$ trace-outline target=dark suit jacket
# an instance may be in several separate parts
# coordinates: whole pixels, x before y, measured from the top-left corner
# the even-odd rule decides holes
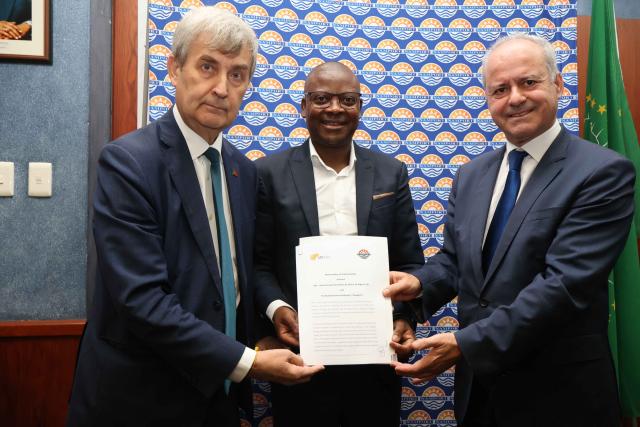
[[[300,238],[319,235],[319,227],[315,185],[308,141],[300,146],[256,161],[260,182],[256,226],[256,302],[260,312],[264,313],[271,302],[280,299],[297,308],[295,250]],[[410,272],[420,267],[424,262],[418,236],[414,209],[408,184],[408,177],[405,165],[389,156],[355,146],[356,204],[358,235],[387,237],[388,241],[390,269]],[[411,314],[403,308],[397,307],[396,311],[402,309],[405,315]],[[389,194],[373,200],[373,195]]]
[[[171,111],[157,121],[108,144],[103,150],[99,161],[97,187],[94,205],[94,233],[98,258],[98,274],[93,307],[80,350],[68,425],[96,426],[101,425],[137,426],[148,425],[203,425],[206,413],[228,397],[221,390],[224,381],[238,363],[246,346],[224,335],[224,307],[221,283],[203,199],[187,146]],[[257,180],[254,165],[225,140],[221,148],[232,212],[241,302],[237,319],[239,335],[250,344],[253,340],[250,333],[253,327],[253,299],[249,281],[253,260],[253,242]]]
[[[487,213],[504,148],[481,156],[460,168],[450,195],[443,247],[440,253],[431,258],[419,275],[424,288],[423,299],[426,316],[430,316],[442,305],[458,294],[459,330],[455,335],[464,357],[456,367],[456,413],[459,421],[464,417],[468,403],[471,383],[474,375],[492,390],[491,399],[500,426],[558,425],[567,426],[610,426],[617,415],[617,389],[607,339],[608,308],[607,277],[626,240],[633,211],[634,168],[630,162],[612,151],[580,139],[563,130],[550,147],[520,194],[487,273],[483,276],[481,254]]]

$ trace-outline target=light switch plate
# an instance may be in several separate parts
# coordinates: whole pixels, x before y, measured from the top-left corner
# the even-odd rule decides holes
[[[0,162],[0,197],[9,197],[14,196],[14,162]]]
[[[31,197],[52,197],[52,163],[30,162],[28,170],[28,195]]]

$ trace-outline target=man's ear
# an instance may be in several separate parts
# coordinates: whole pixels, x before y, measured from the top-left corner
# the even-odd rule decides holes
[[[562,94],[564,86],[564,82],[562,76],[560,72],[558,72],[555,79],[554,84],[556,87],[558,97],[562,96]]]
[[[173,54],[169,54],[167,58],[167,65],[168,73],[172,84],[175,88],[179,70],[179,66]]]
[[[304,94],[301,103],[301,116],[306,119],[307,118],[306,109],[306,97]]]

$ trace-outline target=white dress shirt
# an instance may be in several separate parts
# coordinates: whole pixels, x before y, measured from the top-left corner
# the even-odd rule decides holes
[[[310,154],[313,171],[316,195],[319,226],[319,232],[321,236],[338,235],[358,235],[357,224],[355,166],[356,157],[353,143],[351,143],[350,157],[348,165],[338,172],[326,165],[317,152],[311,140],[309,142]],[[276,310],[281,307],[285,306],[293,309],[290,305],[281,300],[275,300],[267,306],[266,314],[268,318],[272,320]]]
[[[174,117],[186,141],[194,166],[206,209],[207,217],[216,255],[216,260],[220,272],[219,248],[214,200],[211,176],[211,163],[204,153],[211,147],[219,152],[221,161],[220,171],[221,175],[223,205],[229,239],[233,268],[234,285],[236,289],[236,308],[239,304],[241,298],[238,285],[237,261],[233,228],[233,219],[230,208],[229,198],[221,151],[222,145],[222,136],[221,132],[211,146],[184,122],[176,105],[173,109]],[[229,377],[234,382],[241,382],[250,369],[255,358],[255,350],[246,348],[238,364]]]
[[[494,188],[484,233],[483,246],[487,235],[492,219],[505,186],[509,170],[508,161],[508,155],[512,150],[517,149],[524,151],[528,154],[523,160],[520,173],[521,179],[521,183],[517,198],[519,197],[538,164],[546,152],[561,130],[560,124],[556,120],[550,128],[521,147],[518,147],[507,141],[506,148],[499,170]]]

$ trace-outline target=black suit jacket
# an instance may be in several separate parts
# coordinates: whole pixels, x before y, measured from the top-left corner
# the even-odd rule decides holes
[[[265,313],[267,307],[271,302],[280,299],[297,308],[295,250],[300,238],[319,235],[319,227],[316,194],[308,140],[303,145],[261,159],[256,162],[260,179],[256,226],[256,255],[255,264],[256,302],[261,313]],[[389,261],[391,270],[412,271],[422,266],[424,260],[418,236],[414,209],[408,184],[408,175],[404,164],[386,155],[361,148],[354,145],[356,159],[355,164],[357,224],[359,235],[388,237]],[[412,313],[407,307],[397,306],[396,311],[408,316]]]
[[[160,119],[105,146],[100,156],[94,208],[94,232],[98,262],[97,281],[93,307],[81,345],[68,421],[69,426],[203,425],[206,415],[229,399],[222,390],[223,383],[237,364],[245,349],[245,345],[224,335],[224,309],[222,288],[204,203],[189,150],[171,111]],[[239,337],[251,345],[253,322],[253,293],[249,281],[253,260],[253,242],[257,180],[255,166],[225,140],[221,148],[233,220],[238,275],[241,300],[237,318]]]
[[[608,312],[608,275],[626,240],[633,212],[633,186],[635,175],[632,163],[613,152],[581,139],[562,130],[543,157],[520,195],[504,231],[486,276],[482,272],[482,244],[488,210],[504,148],[481,156],[460,168],[450,195],[442,251],[430,259],[419,275],[424,288],[423,301],[427,318],[457,294],[460,329],[455,335],[464,357],[456,367],[455,401],[457,419],[463,419],[467,409],[472,379],[476,376],[491,389],[491,400],[499,426],[603,426],[617,425],[618,404],[616,382],[607,340]]]

